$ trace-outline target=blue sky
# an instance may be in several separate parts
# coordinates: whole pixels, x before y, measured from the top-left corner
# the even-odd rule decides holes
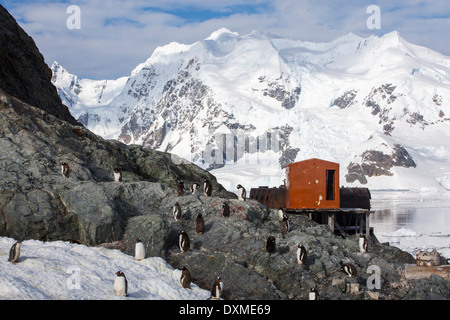
[[[264,31],[298,40],[311,41],[331,41],[350,32],[363,37],[379,36],[397,29],[408,42],[425,46],[450,56],[450,7],[447,0],[362,0],[357,1],[327,0],[222,0],[218,1],[190,0],[80,0],[53,1],[36,0],[0,0],[1,4],[13,15],[25,31],[33,38],[50,66],[56,59],[70,72],[76,74],[82,78],[101,79],[115,79],[122,76],[127,76],[136,66],[149,58],[156,47],[175,41],[188,44],[204,39],[216,30],[225,27],[242,35],[255,31]],[[381,29],[371,29],[367,28],[367,20],[370,16],[366,10],[371,5],[377,5],[381,11]],[[67,21],[71,15],[67,13],[67,8],[72,5],[80,7],[80,17],[81,29],[68,29]]]

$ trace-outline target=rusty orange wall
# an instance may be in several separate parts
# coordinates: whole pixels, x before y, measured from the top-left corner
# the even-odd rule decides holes
[[[319,159],[311,159],[288,165],[286,169],[288,193],[286,199],[286,208],[296,209],[327,208],[340,208],[339,177],[339,164]],[[334,200],[326,200],[326,170],[335,170],[334,183]]]

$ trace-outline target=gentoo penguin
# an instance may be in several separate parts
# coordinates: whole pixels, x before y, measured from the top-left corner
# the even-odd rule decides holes
[[[222,217],[229,217],[230,215],[230,208],[228,203],[226,202],[225,201],[222,205]]]
[[[190,189],[191,194],[195,194],[196,192],[200,187],[201,186],[197,183],[193,183],[195,184],[191,184]]]
[[[355,266],[352,264],[348,263],[342,264],[342,262],[341,261],[341,266],[340,270],[347,275],[347,277],[351,278],[357,275],[357,271]]]
[[[182,273],[180,278],[180,282],[183,288],[190,288],[191,280],[191,276],[189,271],[186,267],[182,267],[181,269]]]
[[[114,292],[116,296],[127,296],[128,294],[128,283],[126,277],[124,273],[120,271],[119,271],[115,273],[117,276],[114,283]]]
[[[142,242],[140,238],[138,238],[136,239],[135,250],[135,258],[137,261],[141,261],[141,260],[145,259],[145,248],[143,243]]]
[[[179,181],[178,184],[177,188],[178,196],[184,196],[186,190],[184,185],[184,181]]]
[[[297,248],[296,257],[297,255],[297,261],[299,265],[304,265],[306,264],[307,254],[306,248],[302,245],[298,245]]]
[[[275,237],[271,236],[270,235],[267,239],[266,246],[266,251],[270,253],[271,254],[276,252]]]
[[[120,169],[118,168],[114,168],[114,181],[117,182],[122,182],[122,173]]]
[[[204,187],[204,194],[208,197],[212,195],[212,185],[210,181],[205,179],[203,179]]]
[[[190,249],[190,240],[187,234],[183,229],[182,231],[178,231],[179,236],[178,237],[178,244],[181,251],[182,254]]]
[[[223,282],[221,278],[219,277],[217,277],[215,281],[211,290],[211,297],[212,299],[219,300],[223,290]]]
[[[278,213],[280,221],[281,221],[285,218],[283,217],[287,217],[286,213],[284,212],[283,208],[279,208],[278,211]]]
[[[317,289],[315,288],[311,288],[309,292],[309,300],[319,300],[319,293]]]
[[[12,262],[13,265],[16,265],[16,262],[18,262],[20,254],[21,247],[22,241],[17,241],[11,248],[10,250],[8,262]]]
[[[181,219],[182,217],[182,213],[181,208],[178,202],[177,201],[173,207],[173,216],[175,220],[176,221],[182,220]]]
[[[203,234],[205,230],[205,226],[204,219],[201,213],[199,213],[196,219],[196,232],[199,234]]]
[[[246,201],[246,189],[240,184],[237,185],[238,193],[238,199],[241,200]]]
[[[359,245],[360,251],[361,253],[365,253],[367,252],[368,244],[366,236],[362,234],[360,234],[359,237]]]
[[[62,163],[61,164],[61,172],[63,176],[67,178],[69,177],[70,169],[68,164],[64,162]]]
[[[289,218],[286,216],[285,216],[280,223],[280,227],[281,231],[282,234],[286,234],[290,231],[290,227]]]

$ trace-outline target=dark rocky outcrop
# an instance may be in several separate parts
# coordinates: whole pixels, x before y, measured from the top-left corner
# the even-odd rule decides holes
[[[67,107],[63,105],[56,89],[51,82],[52,72],[45,62],[43,57],[36,46],[34,40],[26,34],[4,7],[0,5],[0,87],[7,93],[27,103],[44,110],[53,115],[74,125],[78,124],[69,111]]]
[[[350,183],[354,182],[357,180],[362,184],[367,184],[367,180],[366,177],[381,176],[392,176],[391,169],[395,167],[415,168],[416,165],[413,159],[406,149],[399,144],[395,144],[390,155],[384,153],[380,151],[372,150],[365,151],[361,156],[361,164],[355,163],[350,163],[347,169],[346,181]]]
[[[184,163],[178,158],[170,154],[148,150],[135,145],[128,146],[116,141],[107,141],[80,126],[74,126],[53,116],[42,110],[31,106],[7,94],[0,90],[0,170],[0,235],[19,239],[60,240],[79,240],[88,245],[121,240],[129,218],[154,211],[160,199],[171,194],[176,194],[177,180],[184,180],[187,184],[191,182],[200,182],[202,178],[211,180],[216,194],[226,198],[236,196],[227,192],[211,174],[190,163]],[[124,180],[122,184],[113,182],[113,170],[117,166],[123,171]],[[68,178],[61,176],[60,165],[63,161],[70,165],[70,174]]]

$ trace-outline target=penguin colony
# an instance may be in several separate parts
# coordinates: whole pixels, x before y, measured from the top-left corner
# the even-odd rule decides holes
[[[114,285],[114,293],[119,296],[127,296],[128,284],[124,273],[118,270]],[[280,230],[283,235],[289,233],[290,229],[289,219],[283,208],[279,208],[278,213],[280,224]],[[178,232],[178,245],[182,254],[190,249],[190,241],[186,232],[182,230]],[[223,289],[223,282],[221,278],[217,277],[214,282],[211,292],[211,299],[220,299]],[[21,241],[17,241],[11,248],[8,261],[14,264],[18,261],[20,255]],[[357,277],[356,267],[349,263],[345,263],[340,262],[340,270],[348,277]],[[305,266],[307,255],[307,249],[302,245],[298,245],[296,253],[297,263],[300,265]],[[145,249],[141,239],[136,238],[135,259],[138,261],[145,259]],[[189,271],[186,267],[182,267],[180,281],[183,288],[190,288],[191,278]],[[275,237],[269,236],[266,241],[265,250],[270,254],[276,253],[276,242]],[[202,215],[200,212],[195,221],[196,228],[196,233],[201,234],[205,233],[205,223]],[[368,243],[366,236],[361,234],[359,237],[359,248],[361,253],[367,253]],[[182,218],[182,213],[180,205],[177,201],[173,207],[173,216],[175,221],[180,221]],[[212,194],[212,185],[210,181],[202,178],[204,193],[209,198]],[[241,184],[237,184],[238,199],[242,201],[246,201],[246,190]],[[177,190],[178,196],[183,196],[187,193],[184,181],[180,180],[177,185]],[[69,177],[70,169],[68,164],[64,162],[61,165],[61,175],[67,178]],[[228,202],[222,203],[222,217],[230,217],[230,208]],[[319,291],[315,288],[311,288],[308,296],[310,300],[319,300]],[[115,182],[122,182],[122,171],[118,168],[114,168],[113,173]],[[192,183],[188,189],[193,196],[200,188],[200,183]]]

